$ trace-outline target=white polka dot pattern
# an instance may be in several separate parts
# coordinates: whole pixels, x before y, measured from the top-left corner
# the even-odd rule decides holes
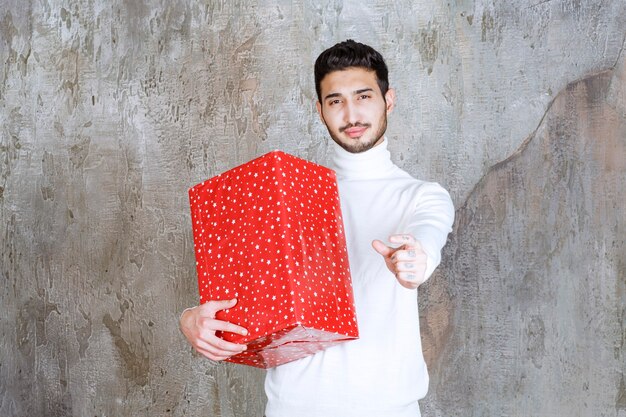
[[[189,190],[200,297],[200,302],[238,298],[235,308],[218,312],[217,318],[238,324],[248,329],[249,335],[243,336],[225,332],[219,335],[226,340],[249,345],[246,351],[229,359],[231,362],[266,368],[296,360],[338,343],[358,337],[350,274],[335,174],[332,170],[279,151],[274,151],[199,184]]]

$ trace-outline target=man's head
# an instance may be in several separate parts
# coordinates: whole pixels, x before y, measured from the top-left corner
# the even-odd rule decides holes
[[[347,151],[354,153],[364,152],[382,142],[387,125],[387,114],[394,108],[395,92],[388,87],[388,71],[382,55],[369,46],[348,39],[322,52],[315,62],[315,79],[318,98],[317,109],[322,121],[326,126],[333,140]]]
[[[389,88],[388,75],[388,69],[382,55],[371,47],[367,45],[348,39],[348,40],[338,43],[322,52],[318,57],[314,66],[315,83],[318,100],[321,102],[321,82],[327,74],[336,71],[341,71],[353,67],[366,69],[375,72],[377,82],[383,97]]]

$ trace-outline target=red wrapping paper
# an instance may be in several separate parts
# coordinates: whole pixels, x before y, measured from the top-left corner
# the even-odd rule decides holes
[[[239,299],[235,307],[217,313],[217,318],[243,326],[250,332],[247,336],[225,332],[217,334],[225,340],[248,345],[247,351],[227,359],[231,362],[265,368],[272,367],[304,357],[341,342],[356,339],[358,335],[349,267],[335,174],[332,170],[279,151],[274,151],[199,184],[189,190],[200,301]]]

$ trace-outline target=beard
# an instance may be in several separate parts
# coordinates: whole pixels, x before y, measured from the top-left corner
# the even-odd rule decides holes
[[[378,130],[373,135],[368,138],[361,137],[357,139],[351,139],[347,142],[343,141],[339,136],[339,134],[333,131],[326,125],[329,134],[334,141],[346,151],[352,153],[362,153],[372,148],[378,143],[385,133],[387,125],[387,116],[385,111],[379,119]],[[339,133],[341,133],[347,129],[353,127],[371,127],[371,124],[365,123],[357,122],[353,124],[349,124],[339,128]]]

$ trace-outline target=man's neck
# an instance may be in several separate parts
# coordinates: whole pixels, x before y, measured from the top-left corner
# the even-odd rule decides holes
[[[378,143],[367,151],[359,153],[352,153],[347,151],[335,143],[333,143],[334,147],[334,153],[331,160],[339,178],[346,179],[373,179],[383,177],[391,170],[395,169],[395,166],[391,160],[389,151],[387,149],[387,140],[383,136]]]

